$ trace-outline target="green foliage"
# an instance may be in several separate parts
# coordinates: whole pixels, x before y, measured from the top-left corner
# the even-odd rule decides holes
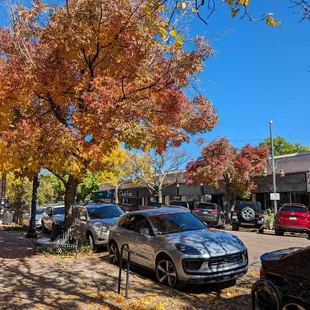
[[[6,197],[11,207],[15,208],[19,208],[24,204],[31,201],[32,189],[32,182],[26,177],[21,177],[16,173],[17,174],[12,173],[8,173],[10,174],[7,174],[7,178]]]
[[[274,145],[274,152],[275,156],[283,155],[288,154],[293,154],[293,153],[309,151],[310,149],[308,146],[304,146],[299,143],[293,143],[289,142],[284,138],[280,136],[277,137],[273,139]],[[270,142],[270,138],[265,138],[263,142],[260,143],[260,146],[266,146],[270,147],[271,143]]]
[[[78,185],[77,190],[77,201],[85,201],[88,196],[92,193],[99,190],[99,174],[88,171],[87,171],[86,175],[83,177],[82,182]]]

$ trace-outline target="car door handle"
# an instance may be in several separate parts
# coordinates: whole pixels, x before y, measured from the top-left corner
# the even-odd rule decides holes
[[[116,235],[118,236],[122,235],[120,233],[116,232]]]

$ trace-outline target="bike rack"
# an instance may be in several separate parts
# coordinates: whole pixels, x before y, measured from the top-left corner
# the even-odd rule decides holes
[[[277,306],[276,310],[282,310],[280,309],[281,303],[281,297],[279,292],[275,285],[270,281],[265,279],[260,279],[262,280],[258,280],[253,286],[251,292],[251,310],[255,310],[255,301],[256,303],[255,294],[256,290],[259,286],[263,286],[265,290],[266,285],[267,287],[268,285],[275,294]]]
[[[131,252],[130,248],[128,244],[123,244],[121,248],[120,256],[119,269],[118,289],[118,294],[120,294],[121,288],[121,278],[122,272],[123,256],[123,252],[125,247],[127,247],[128,256],[127,265],[126,279],[125,292],[125,298],[128,298],[129,279],[130,265],[130,256]]]

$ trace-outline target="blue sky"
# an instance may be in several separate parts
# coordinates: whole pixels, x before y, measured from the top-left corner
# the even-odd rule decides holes
[[[204,82],[202,89],[211,101],[212,100],[220,116],[219,123],[212,133],[203,135],[208,142],[219,136],[227,136],[233,144],[239,147],[245,143],[258,144],[259,140],[269,135],[269,120],[272,119],[274,123],[274,135],[281,135],[293,142],[300,142],[306,145],[310,145],[309,119],[310,111],[309,99],[310,65],[310,39],[309,35],[310,25],[308,21],[298,24],[299,16],[293,13],[293,10],[288,8],[289,4],[288,0],[256,1],[252,0],[250,8],[253,16],[257,17],[264,13],[273,12],[276,19],[282,21],[283,25],[277,28],[267,27],[264,22],[249,22],[245,19],[241,21],[238,16],[234,19],[230,18],[230,10],[228,5],[218,7],[218,11],[209,19],[209,26],[205,25],[197,19],[194,23],[192,32],[210,36],[221,31],[225,32],[210,40],[216,54],[208,61],[202,77],[211,82]],[[188,147],[193,155],[197,155],[197,149],[191,145]]]
[[[217,0],[218,5],[217,10],[208,21],[208,27],[198,19],[193,22],[191,34],[201,34],[207,37],[212,36],[210,43],[215,51],[214,56],[208,60],[205,70],[201,76],[204,80],[200,88],[214,104],[220,116],[219,123],[213,132],[202,135],[209,142],[215,138],[222,136],[227,136],[233,144],[239,147],[245,143],[258,144],[259,140],[269,135],[269,120],[272,119],[274,123],[274,134],[283,136],[293,142],[299,142],[306,145],[310,145],[310,137],[308,121],[310,113],[309,99],[310,61],[310,41],[309,35],[310,25],[308,21],[298,24],[299,17],[289,7],[289,0],[250,0],[250,7],[253,17],[259,17],[262,13],[273,12],[277,20],[282,21],[283,25],[277,28],[267,27],[264,22],[250,22],[245,19],[241,21],[238,16],[233,20],[230,16],[230,9],[228,5],[221,5],[221,1]],[[194,157],[200,153],[196,146],[191,144],[185,146]],[[5,13],[0,8],[0,25],[5,24]],[[221,30],[222,34],[213,36]]]

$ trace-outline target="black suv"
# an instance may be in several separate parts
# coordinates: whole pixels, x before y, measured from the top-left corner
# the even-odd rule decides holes
[[[257,228],[259,233],[264,233],[264,218],[262,210],[261,203],[260,202],[240,201],[236,201],[232,210],[231,218],[232,220],[232,230],[237,231],[239,230],[239,227],[253,227]]]
[[[226,218],[225,215],[220,206],[214,203],[199,203],[194,210],[194,214],[202,221],[206,223],[210,226],[216,226],[214,227],[225,229]]]
[[[310,247],[303,248],[292,248],[279,250],[262,255],[261,258],[262,266],[260,272],[260,278],[272,282],[279,294],[281,304],[280,309],[295,310],[303,310],[310,309]],[[267,310],[279,309],[274,302],[274,297],[270,293],[267,286],[263,285],[263,289],[257,290],[256,294],[256,303],[258,307],[254,309]]]

